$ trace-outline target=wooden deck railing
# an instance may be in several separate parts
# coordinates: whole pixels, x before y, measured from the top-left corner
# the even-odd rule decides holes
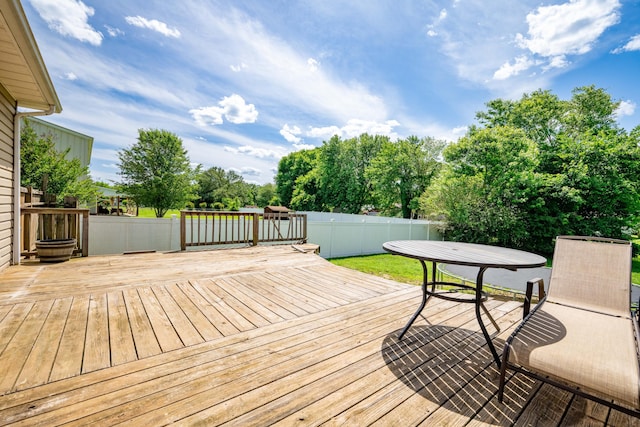
[[[75,238],[77,242],[77,247],[74,251],[73,255],[80,254],[85,257],[88,256],[89,218],[89,209],[65,208],[23,207],[21,211],[22,238],[21,241],[21,256],[29,258],[37,254],[35,244],[37,240],[62,239]]]
[[[182,210],[180,224],[181,249],[185,251],[187,247],[232,244],[244,244],[256,246],[261,242],[307,242],[307,219],[306,214],[285,213],[269,213],[233,212]]]

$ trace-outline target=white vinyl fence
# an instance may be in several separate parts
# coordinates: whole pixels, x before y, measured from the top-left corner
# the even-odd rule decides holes
[[[307,228],[308,242],[320,245],[320,255],[327,258],[383,253],[382,245],[385,241],[406,239],[417,240],[442,240],[441,235],[438,231],[438,223],[420,220],[405,220],[397,218],[311,212],[296,212],[307,214]],[[141,218],[122,216],[111,216],[91,215],[90,219],[89,234],[89,255],[119,254],[129,252],[152,251],[180,251],[180,227],[179,218]]]

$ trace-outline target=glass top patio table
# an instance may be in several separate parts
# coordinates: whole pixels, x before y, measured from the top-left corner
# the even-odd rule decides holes
[[[419,260],[423,268],[422,301],[418,309],[406,325],[398,337],[400,341],[414,321],[421,313],[430,297],[434,297],[466,303],[474,303],[476,316],[478,322],[496,363],[500,368],[500,358],[482,319],[481,310],[485,313],[495,327],[499,331],[499,327],[486,308],[483,303],[487,298],[487,294],[482,289],[484,272],[489,268],[501,268],[511,270],[540,267],[546,265],[546,258],[529,252],[496,246],[458,242],[417,240],[402,240],[383,243],[383,249],[390,253]],[[456,283],[436,281],[436,267],[437,263],[471,266],[479,268],[474,286]],[[454,295],[449,291],[436,291],[436,285],[445,285],[452,286],[456,289],[470,289],[475,291],[473,297]],[[427,261],[433,264],[431,280],[429,280],[426,263]]]

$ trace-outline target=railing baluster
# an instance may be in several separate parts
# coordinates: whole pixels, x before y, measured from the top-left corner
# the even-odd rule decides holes
[[[188,233],[185,226],[181,228],[181,248],[185,251],[187,246],[208,245],[233,244],[242,243],[256,245],[260,242],[267,242],[306,241],[306,214],[290,214],[284,215],[279,213],[266,215],[259,213],[204,211],[193,211],[185,210],[181,212],[181,221],[187,217],[191,217],[191,228]],[[286,224],[286,234],[282,228]],[[197,225],[192,222],[197,220]]]

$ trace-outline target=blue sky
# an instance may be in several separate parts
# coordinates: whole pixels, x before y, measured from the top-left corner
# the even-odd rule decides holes
[[[528,1],[498,0],[388,0],[267,0],[175,0],[23,0],[23,6],[64,109],[46,120],[94,137],[91,171],[94,180],[119,181],[117,151],[135,144],[139,129],[160,128],[176,133],[183,141],[192,162],[237,171],[249,182],[262,183],[272,182],[279,158],[296,150],[318,146],[335,134],[347,139],[365,132],[389,135],[393,139],[416,135],[456,141],[487,101],[497,98],[517,99],[535,89],[550,89],[564,100],[570,98],[572,88],[592,84],[605,89],[620,103],[619,124],[629,131],[640,123],[640,1],[612,0]]]

